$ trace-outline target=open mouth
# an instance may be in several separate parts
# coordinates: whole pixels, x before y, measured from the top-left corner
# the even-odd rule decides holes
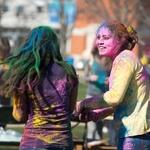
[[[105,49],[106,47],[99,46],[98,48],[101,49]]]

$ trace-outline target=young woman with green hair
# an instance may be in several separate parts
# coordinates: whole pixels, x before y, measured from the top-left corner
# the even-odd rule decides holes
[[[20,150],[31,150],[36,149],[48,150],[46,149],[55,150],[72,150],[73,146],[70,121],[72,111],[73,111],[76,102],[77,94],[78,81],[76,73],[73,67],[65,62],[62,57],[60,52],[58,39],[54,31],[50,27],[46,26],[40,26],[33,29],[30,33],[23,45],[19,49],[19,53],[6,59],[4,62],[9,65],[9,69],[4,73],[3,77],[5,81],[3,87],[5,95],[13,97],[13,114],[14,118],[18,121],[26,121],[23,135],[21,141],[20,146]]]

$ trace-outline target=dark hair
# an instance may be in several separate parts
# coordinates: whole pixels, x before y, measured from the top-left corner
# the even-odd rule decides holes
[[[133,49],[135,45],[138,41],[138,39],[137,32],[133,29],[134,28],[130,26],[126,27],[125,25],[118,21],[106,21],[102,22],[98,28],[97,32],[101,29],[99,28],[105,27],[109,29],[117,38],[123,42],[122,47],[121,46],[120,50],[129,49],[129,50]]]
[[[95,44],[91,51],[91,54],[94,56],[98,56],[99,58],[99,53],[98,49],[96,45]]]
[[[4,74],[3,77],[5,83],[3,86],[4,91],[5,95],[11,95],[14,91],[16,92],[20,92],[24,93],[24,91],[28,89],[32,89],[33,87],[34,86],[38,84],[42,73],[46,72],[46,67],[51,63],[56,63],[63,67],[65,72],[69,75],[74,76],[76,76],[75,72],[72,67],[64,61],[62,57],[60,52],[58,39],[55,33],[50,27],[46,26],[40,26],[35,28],[31,31],[23,45],[18,49],[18,54],[17,54],[6,59],[3,63],[4,63],[8,64],[9,68]]]

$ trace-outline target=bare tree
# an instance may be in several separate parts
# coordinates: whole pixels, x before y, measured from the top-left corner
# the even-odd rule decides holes
[[[63,55],[65,55],[67,40],[71,37],[73,28],[74,26],[74,21],[72,24],[68,24],[66,21],[66,19],[67,19],[65,15],[64,6],[65,0],[60,0],[61,9],[60,14],[60,24],[61,28],[59,33],[60,39],[60,46],[61,46],[60,48]],[[75,5],[74,7],[76,7]]]
[[[128,11],[128,7],[122,8],[124,9],[119,9],[122,5],[123,4],[127,5],[127,4],[126,0],[121,0],[123,1],[117,0],[113,0],[113,1],[111,0],[107,1],[109,0],[104,1],[106,0],[84,0],[84,2],[82,1],[82,6],[78,5],[79,9],[78,7],[78,14],[87,14],[85,15],[89,17],[86,19],[90,19],[91,18],[95,20],[95,21],[99,21],[103,19],[111,19],[109,18],[114,19],[125,20],[125,16]],[[81,2],[81,0],[78,0],[78,3]]]
[[[138,31],[140,39],[140,43],[143,43],[142,40],[144,37],[143,28],[147,33],[149,26],[150,28],[150,11],[149,6],[150,8],[150,4],[149,0],[106,0],[84,0],[84,4],[82,0],[82,8],[79,4],[78,7],[78,13],[76,14],[86,14],[86,20],[90,20],[93,19],[93,20],[98,22],[98,24],[101,20],[114,19],[120,20],[122,22],[127,25],[132,25],[138,29]],[[77,1],[81,3],[81,0],[77,0]]]
[[[141,17],[139,18],[141,22],[149,26],[150,28],[150,15],[148,15],[150,12],[149,8],[150,6],[150,2],[148,0],[142,1],[144,0],[137,0],[139,4],[139,12],[141,15]]]
[[[148,7],[149,9],[148,5],[150,6],[149,0],[132,0],[134,1],[126,0],[84,0],[86,4],[83,6],[85,7],[79,10],[81,14],[84,10],[84,13],[89,13],[90,11],[91,16],[96,17],[100,19],[98,20],[105,19],[116,19],[126,24],[132,24],[135,20],[138,22],[142,22],[148,25],[150,25],[150,15],[148,15],[150,11],[149,11]],[[147,6],[147,10],[146,8]]]

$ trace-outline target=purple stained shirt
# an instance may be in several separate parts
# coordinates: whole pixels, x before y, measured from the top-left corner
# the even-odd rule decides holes
[[[33,89],[34,93],[35,94],[30,94],[29,103],[30,110],[28,118],[21,141],[20,148],[48,148],[49,146],[64,147],[68,147],[72,148],[72,136],[71,132],[70,115],[71,115],[70,108],[70,95],[73,87],[78,85],[76,85],[78,81],[75,79],[68,80],[68,77],[64,71],[63,68],[56,64],[53,64],[49,69],[45,75],[43,75],[39,85],[37,86]]]

